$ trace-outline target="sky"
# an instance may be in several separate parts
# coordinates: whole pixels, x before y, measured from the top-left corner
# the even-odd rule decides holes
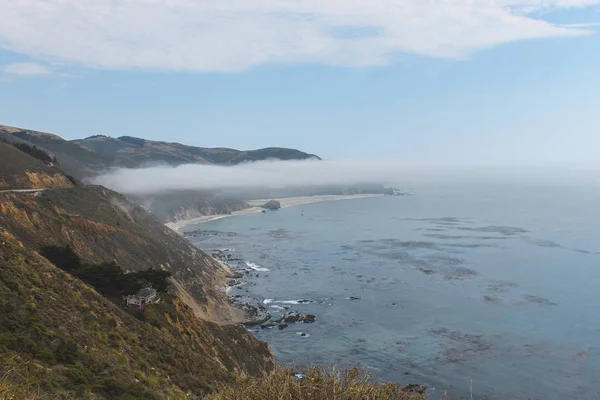
[[[0,124],[51,132],[71,140],[101,133],[115,137],[128,135],[200,146],[251,149],[274,146],[297,148],[331,160],[374,159],[415,164],[458,165],[597,165],[600,140],[600,0],[105,0],[0,0]]]

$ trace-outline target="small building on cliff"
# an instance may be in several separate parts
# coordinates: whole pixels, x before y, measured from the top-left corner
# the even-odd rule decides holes
[[[156,289],[151,288],[153,287],[149,287],[140,290],[137,294],[124,297],[125,305],[128,307],[136,307],[142,309],[148,304],[152,304],[156,301],[157,293]]]

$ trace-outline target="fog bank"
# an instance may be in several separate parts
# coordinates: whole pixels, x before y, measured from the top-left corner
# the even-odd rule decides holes
[[[541,167],[469,167],[425,166],[407,165],[399,163],[362,160],[319,161],[308,160],[306,161],[265,161],[229,166],[190,164],[171,167],[164,166],[138,169],[117,169],[93,179],[92,183],[102,185],[123,193],[143,195],[171,191],[264,187],[341,186],[361,184],[408,185],[427,182],[520,182],[550,184],[573,184],[577,183],[600,184],[600,175],[597,168],[569,167],[565,166]]]

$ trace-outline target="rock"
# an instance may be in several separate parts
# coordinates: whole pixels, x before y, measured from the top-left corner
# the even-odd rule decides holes
[[[297,313],[293,311],[285,314],[284,315],[282,319],[284,323],[293,323],[298,322],[298,321],[300,318],[300,314]]]
[[[405,386],[402,390],[406,393],[415,394],[425,394],[426,390],[426,387],[421,385],[414,384],[410,384]]]
[[[314,302],[311,300],[302,299],[297,301],[299,302],[297,303],[302,304],[306,304]]]
[[[275,322],[282,322],[287,324],[291,323],[302,322],[307,323],[311,323],[315,322],[316,318],[316,316],[311,314],[301,314],[294,311],[292,311],[283,315],[281,319]]]
[[[316,318],[316,316],[315,315],[307,314],[308,315],[304,315],[303,322],[306,323],[311,323],[315,322]]]
[[[349,299],[350,300],[356,301],[361,299],[360,297],[350,296]]]
[[[358,341],[356,342],[363,343],[367,341],[368,340],[364,338],[360,338],[356,340]]]
[[[289,325],[284,323],[283,324],[279,324],[278,327],[281,330],[288,327]]]
[[[275,200],[270,200],[270,201],[266,203],[261,207],[269,210],[277,210],[281,208],[281,205],[279,201]]]

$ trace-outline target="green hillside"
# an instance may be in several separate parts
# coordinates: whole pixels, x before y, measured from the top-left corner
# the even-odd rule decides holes
[[[0,381],[0,399],[45,398],[72,399],[162,399],[188,398],[187,393],[198,396],[208,392],[223,383],[232,382],[240,375],[258,376],[274,366],[267,345],[256,340],[241,327],[233,326],[223,327],[198,319],[190,308],[174,295],[162,295],[161,303],[147,306],[142,315],[136,318],[101,296],[91,288],[51,264],[19,241],[5,230],[0,228]]]

